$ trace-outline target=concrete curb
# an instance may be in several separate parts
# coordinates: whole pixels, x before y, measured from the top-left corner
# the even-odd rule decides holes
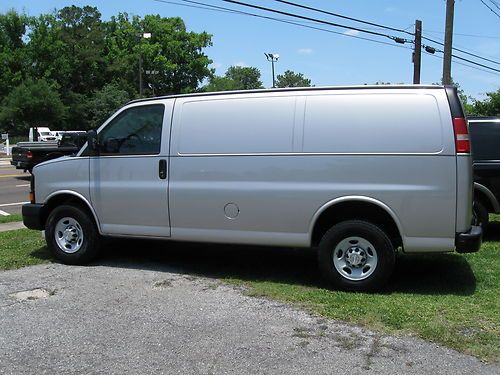
[[[22,229],[26,228],[23,223],[24,222],[13,222],[9,223],[4,223],[0,224],[0,232]]]

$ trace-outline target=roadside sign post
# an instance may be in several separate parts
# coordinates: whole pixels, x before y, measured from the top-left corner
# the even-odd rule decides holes
[[[10,147],[8,133],[2,133],[1,136],[2,136],[2,140],[6,140],[6,155],[9,156],[10,156]]]

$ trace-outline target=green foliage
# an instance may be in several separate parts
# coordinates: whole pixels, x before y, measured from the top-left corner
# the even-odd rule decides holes
[[[114,83],[105,86],[100,90],[96,91],[88,103],[88,108],[87,112],[89,117],[88,125],[92,128],[97,128],[118,109],[130,100],[129,94],[124,90],[120,89],[118,84]]]
[[[103,21],[97,8],[89,6],[80,7],[72,5],[37,17],[30,17],[11,11],[0,15],[0,128],[11,131],[12,135],[23,135],[27,127],[34,121],[62,129],[85,129],[95,126],[119,105],[139,95],[139,60],[142,60],[143,91],[145,95],[160,95],[195,91],[205,79],[214,74],[209,67],[211,61],[202,50],[211,45],[211,35],[204,32],[198,33],[187,31],[183,20],[177,17],[169,18],[153,15],[129,17],[126,13],[121,13],[107,21]],[[39,94],[46,93],[49,97],[29,98],[30,103],[23,103],[23,95],[37,92],[35,82],[40,86]],[[142,37],[144,32],[152,33],[149,40]],[[35,116],[36,108],[46,107]],[[95,94],[99,97],[103,102],[96,99]]]
[[[233,80],[236,84],[237,89],[243,90],[264,88],[260,80],[261,74],[259,70],[253,67],[230,66],[225,74],[226,78]]]
[[[290,70],[286,70],[282,75],[278,74],[276,81],[276,87],[280,88],[293,87],[311,87],[311,80],[307,78],[301,73],[296,73]]]
[[[25,77],[25,68],[27,61],[23,39],[28,23],[28,19],[25,15],[20,15],[14,11],[10,11],[5,14],[0,14],[0,102],[2,97],[8,94],[11,90],[22,82]]]
[[[487,98],[481,102],[477,100],[470,106],[468,114],[470,115],[483,116],[500,116],[500,89],[495,92],[491,92],[486,94]]]
[[[0,108],[0,123],[4,124],[3,129],[8,132],[14,134],[21,132],[27,135],[29,127],[36,125],[38,126],[59,125],[64,119],[67,109],[62,102],[56,86],[43,79],[35,81],[28,79],[12,90],[4,99]]]
[[[217,91],[240,90],[258,89],[263,87],[261,80],[260,82],[261,73],[256,67],[250,67],[230,66],[223,77],[213,76],[209,79],[209,83],[202,88],[202,91],[210,92]]]

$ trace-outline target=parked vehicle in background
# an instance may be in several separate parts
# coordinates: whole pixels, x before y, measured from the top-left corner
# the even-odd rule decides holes
[[[64,134],[77,133],[81,133],[86,131],[76,130],[65,130],[63,131],[59,130],[55,130],[50,132],[57,138],[57,141],[60,141],[62,138]]]
[[[38,141],[43,142],[57,141],[57,137],[52,133],[48,127],[33,127],[29,129],[29,142],[34,142]]]
[[[78,265],[89,261],[98,253],[102,236],[294,247],[310,247],[317,250],[319,267],[323,275],[336,288],[355,291],[377,290],[388,280],[394,268],[397,248],[407,253],[476,252],[481,245],[481,227],[472,226],[472,165],[466,120],[455,88],[435,86],[363,86],[355,87],[263,90],[180,95],[134,101],[122,108],[97,130],[88,133],[89,142],[76,156],[53,160],[34,166],[31,187],[31,203],[23,206],[23,221],[28,228],[45,230],[46,241],[56,258],[65,263]]]
[[[70,155],[76,153],[86,142],[86,132],[73,132],[71,133],[63,133],[60,142],[23,142],[12,148],[12,156],[11,165],[15,166],[16,168],[31,172],[34,166],[42,162],[66,155]]]
[[[489,213],[500,213],[500,117],[468,117],[469,127],[472,145],[473,168],[474,174],[474,209],[476,222],[483,227],[488,224]]]

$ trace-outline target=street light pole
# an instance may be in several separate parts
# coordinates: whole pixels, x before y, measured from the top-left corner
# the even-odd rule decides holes
[[[275,78],[274,63],[278,61],[279,57],[279,55],[275,53],[264,53],[268,61],[270,61],[272,65],[272,72],[273,88],[275,88]]]
[[[142,70],[143,72],[142,65],[143,61],[142,60],[142,53],[139,49],[139,72],[138,70],[139,78],[139,96],[142,97],[143,95],[143,77]],[[142,39],[150,39],[151,37],[151,33],[141,33],[139,34],[141,45],[142,43]]]

